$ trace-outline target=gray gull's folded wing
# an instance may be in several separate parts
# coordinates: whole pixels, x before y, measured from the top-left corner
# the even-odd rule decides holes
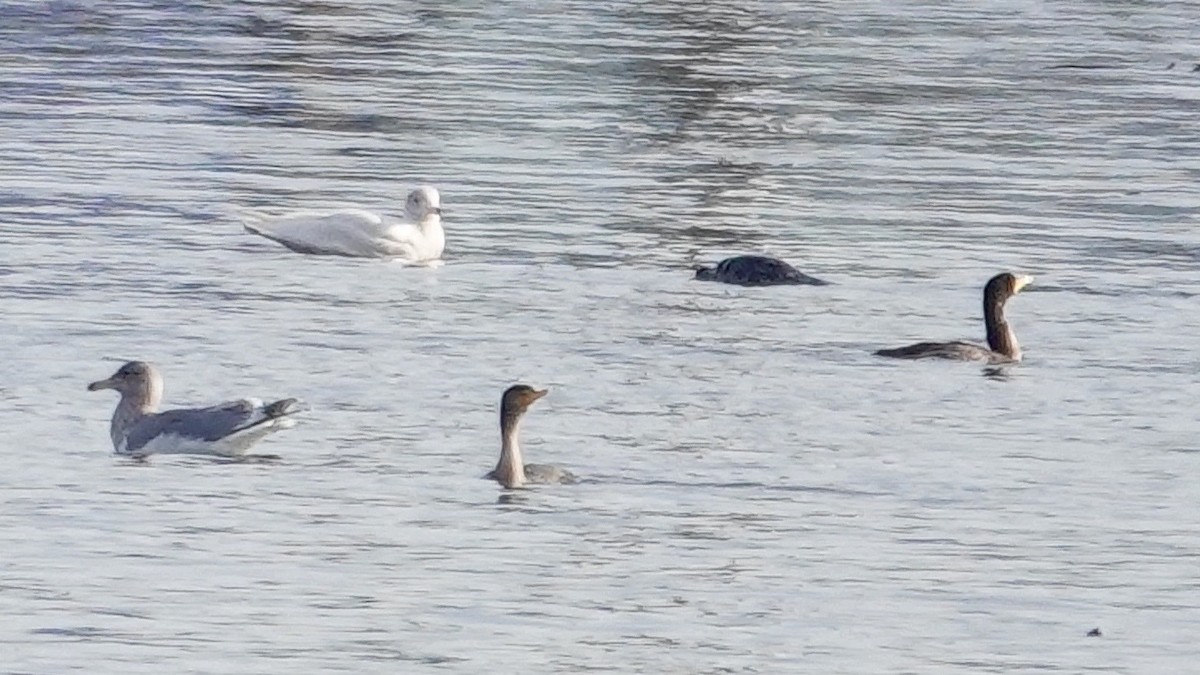
[[[251,444],[271,429],[278,427],[286,417],[299,410],[298,400],[284,399],[264,406],[261,402],[253,399],[244,399],[204,408],[176,409],[146,416],[129,430],[124,449],[128,454],[142,454],[151,443],[168,441],[178,444],[217,444],[222,441],[233,441],[240,436],[247,436],[245,446]],[[232,451],[244,443],[234,442]],[[171,451],[164,447],[156,452]],[[223,453],[213,448],[219,455]]]

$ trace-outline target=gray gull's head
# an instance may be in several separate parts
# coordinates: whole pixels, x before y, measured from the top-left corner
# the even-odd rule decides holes
[[[139,361],[130,361],[122,366],[109,378],[90,383],[87,388],[90,392],[105,389],[113,389],[120,393],[123,398],[143,408],[155,409],[161,401],[163,394],[163,380],[156,368],[147,362]]]

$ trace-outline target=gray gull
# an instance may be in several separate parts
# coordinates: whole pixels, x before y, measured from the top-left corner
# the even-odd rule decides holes
[[[406,220],[400,221],[365,210],[355,209],[321,213],[299,213],[275,217],[252,214],[244,215],[244,226],[247,231],[275,241],[294,251],[307,254],[394,259],[412,263],[429,263],[439,259],[444,249],[445,236],[441,221],[440,195],[434,187],[424,186],[412,191],[408,196],[405,207]]]
[[[87,385],[89,390],[114,389],[121,395],[112,418],[110,432],[115,451],[119,454],[140,457],[152,454],[200,454],[243,458],[249,447],[271,433],[294,425],[293,415],[301,410],[300,402],[292,397],[264,405],[260,400],[249,398],[203,408],[176,409],[158,412],[163,393],[162,377],[154,366],[146,362],[132,361],[125,364],[110,377]]]

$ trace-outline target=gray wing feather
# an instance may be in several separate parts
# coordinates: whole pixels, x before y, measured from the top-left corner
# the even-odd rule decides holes
[[[250,400],[240,400],[205,408],[178,409],[167,411],[146,417],[133,428],[127,436],[126,452],[134,452],[159,435],[171,434],[195,440],[216,441],[242,429],[255,418],[255,406]]]

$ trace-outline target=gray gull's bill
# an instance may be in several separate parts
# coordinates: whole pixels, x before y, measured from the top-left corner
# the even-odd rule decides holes
[[[121,395],[112,418],[110,432],[115,451],[119,454],[140,457],[152,454],[199,454],[241,458],[251,446],[269,434],[294,425],[293,415],[303,409],[298,400],[293,398],[282,399],[269,404],[253,398],[232,401],[205,408],[174,409],[158,413],[163,393],[162,377],[154,366],[146,362],[132,361],[125,364],[110,377],[87,385],[89,390],[114,389]]]

